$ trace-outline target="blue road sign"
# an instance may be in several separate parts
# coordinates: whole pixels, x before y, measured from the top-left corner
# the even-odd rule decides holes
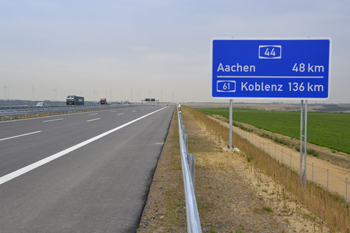
[[[249,99],[329,99],[330,89],[330,70],[331,38],[296,39],[285,38],[287,39],[212,39],[212,97],[230,99],[234,98]]]

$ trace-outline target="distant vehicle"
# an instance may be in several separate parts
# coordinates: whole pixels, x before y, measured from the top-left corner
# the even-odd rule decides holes
[[[36,107],[43,107],[47,105],[43,102],[38,102],[36,105]]]
[[[80,97],[75,95],[69,95],[68,97],[67,95],[66,104],[69,105],[84,105],[84,97]]]
[[[120,101],[117,101],[118,104],[122,104],[124,102]]]
[[[100,101],[100,105],[108,105],[106,98],[101,98]]]

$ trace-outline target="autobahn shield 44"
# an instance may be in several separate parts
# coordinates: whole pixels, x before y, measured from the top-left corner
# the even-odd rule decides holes
[[[292,99],[296,100],[305,99],[328,99],[330,94],[330,72],[331,38],[266,38],[262,39],[226,38],[224,39],[212,39],[211,47],[212,57],[211,65],[212,69],[212,97],[222,99]]]

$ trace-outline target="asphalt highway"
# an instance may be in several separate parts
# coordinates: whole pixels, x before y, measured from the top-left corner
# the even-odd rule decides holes
[[[137,228],[147,196],[150,184],[164,142],[167,134],[174,107],[154,106],[139,106],[127,108],[86,113],[65,115],[0,123],[0,232],[135,232]]]

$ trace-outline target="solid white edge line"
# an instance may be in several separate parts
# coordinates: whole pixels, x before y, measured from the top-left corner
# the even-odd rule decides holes
[[[37,131],[33,132],[20,135],[10,137],[6,138],[0,139],[0,141],[2,141],[15,138],[29,135],[42,132],[43,131]]]
[[[89,122],[101,119],[102,118],[96,118],[94,119],[88,120],[85,122]]]
[[[43,121],[43,123],[56,121],[65,119],[63,118],[58,118],[60,119],[55,119]]]
[[[165,107],[150,113],[131,121],[113,129],[94,137],[62,151],[45,158],[27,166],[17,170],[4,176],[0,177],[0,185],[1,185],[9,181],[26,173],[39,167],[56,159],[65,155],[86,145],[97,140],[114,132],[125,127],[142,119],[153,114],[166,108],[168,107]]]

